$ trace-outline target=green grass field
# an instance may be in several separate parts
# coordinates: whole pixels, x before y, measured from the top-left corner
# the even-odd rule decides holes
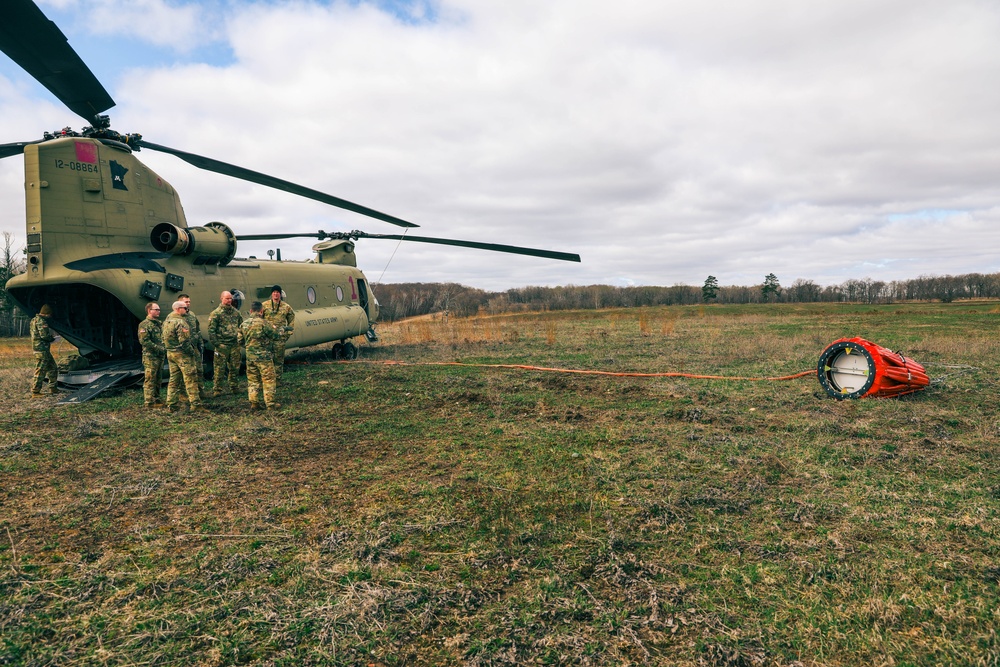
[[[327,365],[308,352],[286,371],[280,413],[250,414],[245,397],[216,399],[213,418],[144,411],[136,388],[70,408],[27,398],[31,362],[24,340],[0,343],[0,665],[708,665],[1000,665],[1000,533],[1000,489],[997,302],[951,304],[720,306],[532,314],[450,321],[427,319],[382,327],[383,342],[363,348],[360,361]],[[771,377],[812,369],[829,342],[862,336],[920,361],[935,381],[928,390],[901,399],[838,401],[825,397],[815,376],[782,382],[592,376],[426,363],[511,364],[627,372],[662,372]]]

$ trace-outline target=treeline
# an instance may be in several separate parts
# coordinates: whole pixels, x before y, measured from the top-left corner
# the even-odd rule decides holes
[[[24,272],[24,259],[14,246],[14,235],[9,232],[3,232],[0,236],[0,336],[23,336],[28,334],[28,328],[29,320],[15,305],[8,295],[4,287],[10,278]]]
[[[380,306],[382,320],[395,320],[444,311],[458,317],[532,311],[595,309],[698,304],[703,303],[741,304],[771,302],[782,303],[836,302],[889,303],[903,301],[949,301],[968,298],[1000,298],[1000,274],[971,273],[959,276],[926,276],[904,281],[849,280],[839,285],[821,287],[810,280],[799,279],[783,288],[772,273],[760,286],[718,286],[711,275],[702,287],[684,285],[615,287],[606,285],[512,288],[501,292],[486,291],[453,283],[408,283],[379,285],[375,289]],[[10,248],[10,239],[0,238],[0,336],[22,336],[27,334],[28,318],[18,310],[2,288],[8,278],[23,270]]]
[[[447,312],[456,316],[534,311],[678,305],[691,305],[702,303],[744,304],[770,302],[783,303],[856,302],[872,304],[905,301],[950,301],[969,298],[1000,298],[1000,273],[986,274],[973,273],[957,276],[922,276],[911,280],[885,282],[869,279],[851,279],[839,285],[821,286],[810,280],[798,279],[786,287],[765,289],[765,283],[753,286],[719,286],[710,291],[715,295],[707,299],[704,287],[677,285],[667,287],[645,286],[617,287],[605,285],[513,288],[500,292],[493,292],[451,283],[407,283],[378,285],[375,289],[380,305],[382,320],[395,320],[438,312]]]

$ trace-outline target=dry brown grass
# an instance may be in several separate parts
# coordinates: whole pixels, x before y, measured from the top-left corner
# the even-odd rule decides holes
[[[286,371],[281,414],[249,414],[242,399],[220,399],[214,419],[143,412],[134,390],[68,409],[25,399],[30,362],[0,373],[5,430],[14,436],[0,446],[0,664],[635,665],[735,666],[996,664],[1000,655],[995,633],[1000,583],[1000,466],[995,455],[1000,429],[992,316],[953,306],[910,308],[648,308],[646,337],[637,311],[565,312],[383,326],[381,345],[364,347],[361,363],[296,365]],[[826,344],[852,334],[907,351],[938,377],[957,365],[977,366],[903,400],[839,402],[823,398],[813,378],[781,383],[624,379],[448,366],[379,365],[382,360],[518,363],[575,368],[779,375],[813,366]]]

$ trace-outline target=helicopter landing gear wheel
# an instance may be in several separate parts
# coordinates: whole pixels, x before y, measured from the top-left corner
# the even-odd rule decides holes
[[[352,342],[336,342],[332,347],[331,352],[331,356],[335,361],[344,360],[352,360],[358,358],[358,349]]]

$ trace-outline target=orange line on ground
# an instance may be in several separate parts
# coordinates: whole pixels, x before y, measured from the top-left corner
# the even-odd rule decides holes
[[[791,375],[776,377],[752,377],[705,375],[673,372],[661,373],[616,372],[592,370],[566,369],[515,364],[473,364],[458,362],[407,362],[391,361],[364,361],[312,362],[307,363],[336,364],[359,363],[382,365],[415,366],[454,366],[488,368],[514,369],[544,372],[554,372],[572,374],[595,375],[618,377],[641,377],[646,378],[673,377],[695,379],[730,380],[735,381],[787,381],[813,375],[817,372],[813,370],[804,371]]]

